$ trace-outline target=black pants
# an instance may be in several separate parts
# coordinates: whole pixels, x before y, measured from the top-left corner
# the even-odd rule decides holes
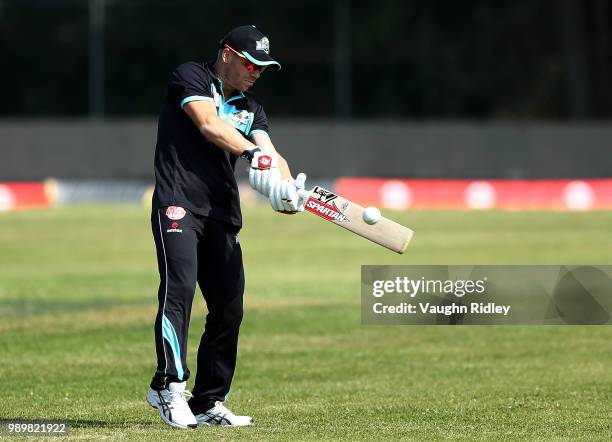
[[[156,246],[160,280],[158,293],[159,307],[155,324],[155,335],[157,359],[157,369],[150,386],[159,390],[167,387],[167,383],[186,381],[191,374],[187,366],[187,337],[192,304],[197,282],[204,296],[208,310],[197,356],[197,371],[193,393],[194,397],[189,403],[194,411],[205,411],[213,406],[215,401],[224,401],[229,391],[235,368],[239,330],[243,314],[244,275],[241,249],[236,227],[186,211],[182,217],[182,210],[169,210],[163,208],[152,212],[152,230]]]

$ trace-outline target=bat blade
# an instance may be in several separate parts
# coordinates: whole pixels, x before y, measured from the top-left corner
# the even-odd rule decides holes
[[[365,208],[318,185],[311,191],[303,191],[300,196],[306,199],[305,210],[310,212],[373,242],[401,254],[405,251],[414,233],[412,230],[383,216],[377,223],[370,225],[364,222],[362,217]]]

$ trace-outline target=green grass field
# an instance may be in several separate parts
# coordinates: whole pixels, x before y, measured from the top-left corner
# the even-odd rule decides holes
[[[404,256],[396,255],[307,214],[291,217],[273,214],[266,207],[245,209],[245,228],[241,235],[247,276],[246,309],[240,341],[238,366],[228,407],[253,416],[257,425],[244,428],[201,428],[187,432],[169,429],[144,399],[155,364],[153,332],[158,277],[146,208],[109,205],[0,214],[0,372],[4,380],[0,419],[65,419],[72,423],[71,437],[80,439],[175,440],[210,439],[230,440],[511,439],[570,439],[609,440],[612,436],[612,327],[543,326],[539,327],[360,326],[360,264],[612,264],[612,212],[574,213],[441,212],[396,213],[391,216],[417,230],[413,243]],[[195,350],[203,324],[204,306],[198,291],[193,311],[189,360],[195,373]]]

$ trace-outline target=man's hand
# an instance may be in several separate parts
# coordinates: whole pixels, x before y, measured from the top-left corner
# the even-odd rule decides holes
[[[300,196],[300,190],[304,189],[306,177],[305,173],[300,173],[294,181],[289,179],[277,182],[276,184],[272,189],[269,196],[270,204],[274,210],[282,213],[291,214],[298,212],[304,211],[306,199]]]
[[[273,188],[280,180],[281,175],[278,166],[278,156],[273,153],[268,153],[258,150],[253,153],[249,170],[249,182],[251,187],[263,195],[268,196]]]

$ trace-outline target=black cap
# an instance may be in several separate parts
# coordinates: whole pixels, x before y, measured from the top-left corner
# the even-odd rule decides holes
[[[227,45],[243,55],[253,63],[260,66],[274,66],[277,70],[281,70],[281,65],[269,55],[270,51],[270,44],[268,38],[253,25],[245,25],[232,29],[220,42],[220,47]]]

